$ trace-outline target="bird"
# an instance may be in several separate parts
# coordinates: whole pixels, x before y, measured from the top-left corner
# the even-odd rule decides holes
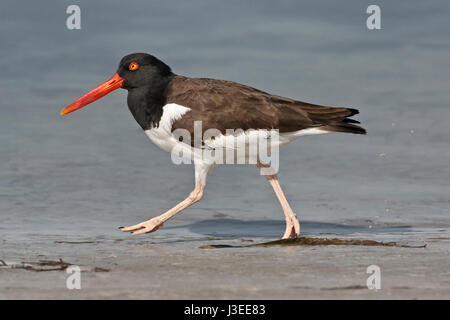
[[[143,53],[133,53],[122,57],[116,72],[111,78],[79,98],[63,109],[59,114],[66,115],[91,103],[120,87],[128,91],[127,100],[128,108],[136,121],[153,143],[162,149],[173,154],[174,150],[181,151],[181,159],[191,159],[195,170],[195,187],[187,198],[162,214],[140,223],[127,227],[121,227],[122,231],[137,235],[156,231],[168,220],[186,208],[201,200],[204,194],[207,177],[212,170],[223,163],[219,161],[220,152],[236,151],[255,147],[255,139],[249,139],[255,135],[264,137],[266,141],[276,141],[275,148],[286,145],[300,137],[335,132],[358,134],[366,135],[366,130],[359,126],[360,122],[350,118],[360,112],[355,108],[322,106],[271,94],[246,85],[231,81],[208,78],[195,78],[175,74],[168,65],[151,54]],[[295,238],[300,235],[300,222],[288,202],[278,180],[277,171],[269,163],[261,161],[258,153],[255,159],[244,158],[259,168],[272,187],[281,205],[285,220],[286,226],[282,239]],[[201,152],[217,153],[219,157],[204,157]],[[212,129],[215,134],[209,136],[205,134]],[[184,135],[180,136],[174,133],[181,131]]]

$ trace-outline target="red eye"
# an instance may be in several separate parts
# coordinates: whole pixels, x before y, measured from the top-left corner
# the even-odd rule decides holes
[[[139,68],[139,64],[136,62],[131,62],[129,65],[129,70],[134,71],[138,69]]]

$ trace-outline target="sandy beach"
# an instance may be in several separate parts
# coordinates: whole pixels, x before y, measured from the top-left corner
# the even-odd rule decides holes
[[[244,247],[250,244],[261,243],[268,239],[241,237],[231,239],[193,235],[180,239],[169,240],[160,235],[150,238],[96,237],[32,236],[13,242],[3,239],[1,257],[8,266],[0,266],[0,299],[261,299],[450,299],[450,281],[448,247],[450,236],[448,230],[428,229],[407,229],[388,234],[371,231],[350,236],[334,235],[344,239],[373,239],[384,242],[396,241],[401,244],[418,245],[426,244],[426,248],[411,248],[368,246],[296,246]],[[81,266],[81,290],[67,290],[66,280],[69,275],[64,270],[50,271],[59,267],[36,263],[40,261],[60,261]],[[379,265],[381,272],[381,289],[369,290],[365,282],[369,276],[366,272],[368,265]],[[201,249],[206,245],[225,245],[240,246],[212,249]],[[221,224],[221,219],[208,222],[212,226]],[[258,227],[258,223],[247,222],[248,226]],[[308,231],[308,222],[304,228]]]

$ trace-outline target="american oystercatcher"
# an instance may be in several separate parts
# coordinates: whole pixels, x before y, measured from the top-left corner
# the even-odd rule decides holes
[[[61,115],[65,115],[93,102],[119,87],[128,90],[127,104],[134,118],[153,142],[165,151],[172,152],[176,149],[184,151],[182,156],[193,160],[195,171],[195,188],[187,198],[166,212],[145,222],[121,229],[134,235],[156,231],[170,218],[201,199],[203,195],[207,177],[213,168],[220,164],[216,158],[204,157],[197,151],[212,150],[225,150],[229,145],[234,149],[252,147],[253,140],[248,138],[254,133],[264,132],[265,140],[275,140],[268,132],[277,132],[277,147],[288,143],[302,136],[320,134],[331,132],[342,132],[358,134],[365,134],[366,130],[357,125],[358,121],[348,118],[358,113],[356,109],[315,105],[270,94],[248,86],[228,81],[204,78],[190,78],[174,74],[169,66],[152,55],[144,53],[136,53],[125,56],[120,62],[117,72],[113,77],[78,99],[61,111]],[[300,225],[295,214],[289,205],[278,181],[276,173],[268,164],[261,162],[258,157],[254,164],[265,171],[264,175],[271,184],[284,212],[286,223],[286,228],[283,238],[297,237],[300,233]],[[191,140],[180,139],[174,132],[185,131]],[[215,130],[215,135],[205,136],[209,130]],[[243,144],[239,145],[239,137],[246,137]],[[241,134],[228,134],[229,130]],[[200,138],[196,137],[196,129],[200,134]],[[202,126],[198,130],[198,122]]]

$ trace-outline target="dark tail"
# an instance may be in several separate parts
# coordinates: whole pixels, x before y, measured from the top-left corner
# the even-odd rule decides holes
[[[348,108],[326,107],[316,107],[305,108],[301,108],[309,113],[308,115],[319,127],[322,130],[333,132],[341,132],[357,134],[366,134],[366,130],[359,126],[355,125],[360,123],[359,121],[349,118],[359,113],[357,109]]]
[[[359,126],[353,124],[343,123],[339,123],[337,124],[333,124],[325,126],[320,127],[321,130],[323,130],[331,132],[340,132],[358,134],[366,134],[366,130],[363,128]]]
[[[348,118],[354,115],[359,113],[358,109],[346,108],[344,109],[348,110],[349,114],[339,121],[335,122],[332,122],[320,128],[331,132],[340,132],[358,134],[366,134],[366,130],[363,128],[354,124],[359,124],[360,122],[356,120]]]

